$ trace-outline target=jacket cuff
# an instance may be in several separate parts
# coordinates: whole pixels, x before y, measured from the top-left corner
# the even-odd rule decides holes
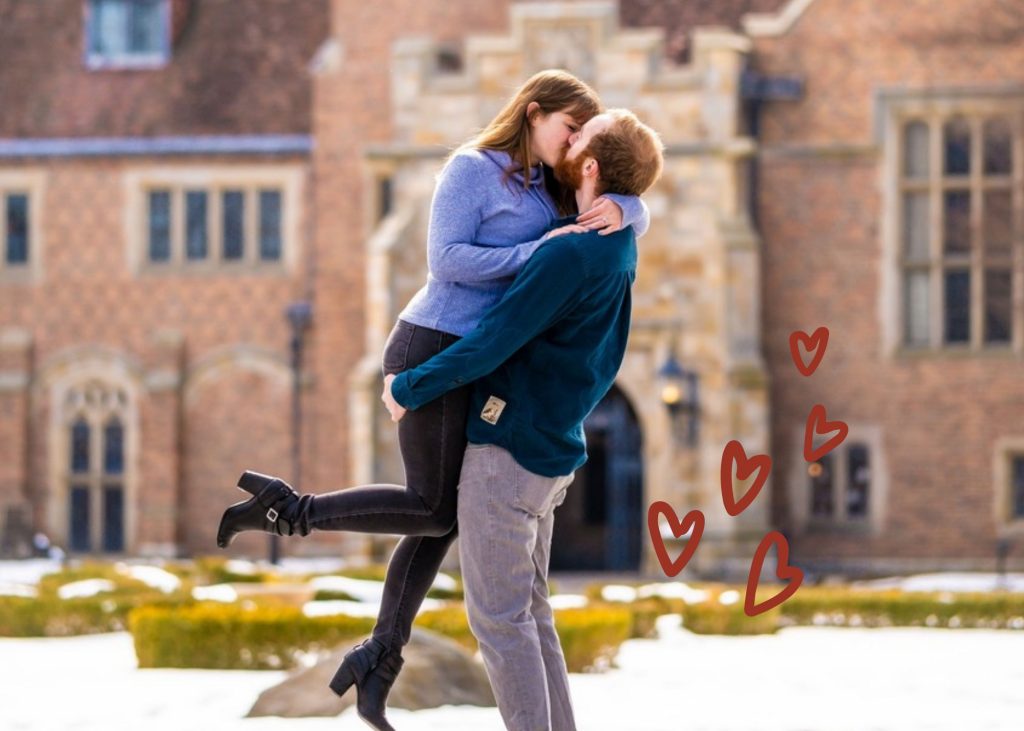
[[[402,406],[408,410],[413,410],[419,405],[415,403],[414,397],[408,383],[409,379],[407,370],[398,374],[391,384],[391,393],[393,398]]]

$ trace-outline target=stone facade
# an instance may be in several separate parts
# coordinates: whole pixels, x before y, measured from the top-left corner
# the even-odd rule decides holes
[[[376,357],[399,310],[425,279],[425,232],[434,177],[446,153],[490,120],[522,80],[544,67],[563,66],[597,89],[606,105],[629,107],[661,134],[667,148],[664,178],[644,196],[652,212],[652,228],[639,243],[640,261],[634,295],[634,329],[618,383],[639,423],[643,447],[642,506],[656,499],[704,511],[708,529],[694,566],[703,572],[746,565],[767,525],[767,500],[735,519],[727,517],[715,486],[723,447],[731,438],[740,438],[752,453],[768,449],[767,375],[759,350],[759,244],[747,217],[745,174],[754,145],[740,130],[739,84],[749,40],[728,31],[697,30],[692,63],[678,66],[664,59],[663,30],[621,28],[614,3],[519,4],[511,9],[509,33],[499,36],[466,36],[462,71],[452,75],[436,68],[439,44],[427,38],[408,38],[395,45],[391,84],[394,121],[391,141],[370,148],[366,159],[371,178],[389,180],[394,206],[369,239],[367,270],[368,355],[351,401],[365,405],[354,415],[352,448],[356,474],[374,475],[376,465],[399,465],[389,422],[380,418],[373,432],[368,419],[380,390]],[[655,374],[671,350],[701,377],[701,440],[697,449],[680,448],[659,395]],[[658,564],[645,551],[641,568],[653,571]],[[632,518],[643,522],[645,509]]]

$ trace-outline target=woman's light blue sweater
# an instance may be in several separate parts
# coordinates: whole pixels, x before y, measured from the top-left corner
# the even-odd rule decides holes
[[[538,247],[543,245],[541,239],[560,216],[544,186],[543,172],[539,165],[531,168],[531,187],[525,190],[521,173],[513,174],[507,184],[503,182],[504,170],[512,164],[508,153],[490,150],[466,149],[454,155],[439,175],[432,202],[427,242],[428,276],[426,285],[420,289],[401,313],[400,318],[413,324],[462,336],[473,330],[483,315],[500,300],[515,276]],[[606,194],[623,209],[623,226],[632,225],[637,238],[649,227],[649,210],[638,197]]]

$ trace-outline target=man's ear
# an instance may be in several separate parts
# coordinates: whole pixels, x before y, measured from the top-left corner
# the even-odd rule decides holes
[[[596,177],[599,173],[599,164],[596,159],[591,157],[587,159],[582,168],[582,172],[585,177]]]

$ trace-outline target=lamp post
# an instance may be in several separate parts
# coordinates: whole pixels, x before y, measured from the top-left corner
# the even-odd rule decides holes
[[[685,369],[675,358],[674,352],[670,351],[668,358],[657,373],[662,403],[666,406],[669,412],[675,436],[687,446],[691,447],[697,445],[699,424],[698,377],[696,372]],[[684,431],[685,436],[680,437],[680,431]]]
[[[291,433],[292,485],[297,491],[301,490],[301,376],[305,334],[312,322],[312,304],[306,300],[288,304],[285,313],[291,330],[290,346],[293,383],[290,427]],[[269,548],[269,562],[276,565],[280,559],[279,535],[271,534]]]
[[[1011,546],[1010,540],[1005,537],[1000,537],[996,543],[996,560],[997,588],[1003,590],[1007,590],[1006,562]]]

